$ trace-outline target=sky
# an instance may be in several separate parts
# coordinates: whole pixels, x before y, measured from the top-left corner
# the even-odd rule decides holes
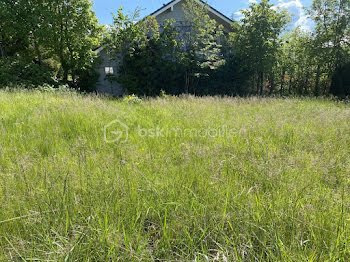
[[[137,7],[142,8],[141,17],[143,17],[151,13],[170,1],[171,0],[93,0],[94,5],[93,7],[101,24],[111,24],[113,19],[111,13],[116,13],[120,6],[123,6],[126,13],[132,13]],[[278,7],[286,9],[294,15],[293,19],[291,23],[291,27],[299,26],[305,30],[310,30],[312,23],[307,17],[304,7],[310,7],[312,0],[271,0],[271,3]],[[229,17],[238,20],[242,17],[240,10],[249,7],[250,3],[258,2],[258,0],[206,0],[210,5],[224,14]]]

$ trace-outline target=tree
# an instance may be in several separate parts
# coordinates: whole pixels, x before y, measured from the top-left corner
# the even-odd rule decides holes
[[[304,31],[297,27],[297,28],[283,36],[282,56],[281,57],[280,68],[282,69],[283,79],[280,84],[284,86],[284,81],[288,80],[288,93],[291,94],[307,95],[312,92],[315,80],[315,74],[318,63],[317,57],[314,52],[314,40],[311,33]]]
[[[16,1],[4,0],[0,2],[0,45],[2,70],[0,80],[0,86],[11,84],[23,83],[27,86],[34,86],[46,83],[54,84],[55,82],[52,77],[54,71],[51,65],[42,62],[50,57],[48,53],[49,49],[48,38],[52,35],[49,29],[49,24],[48,1],[29,1],[20,0]]]
[[[311,8],[309,11],[310,16],[312,17],[316,24],[315,29],[315,35],[314,50],[317,54],[319,65],[326,65],[322,71],[320,66],[317,68],[316,79],[316,85],[315,89],[318,93],[319,87],[319,78],[321,74],[326,74],[327,87],[324,93],[327,93],[330,86],[331,80],[336,71],[339,71],[344,65],[350,61],[349,56],[350,40],[349,36],[350,30],[350,2],[347,0],[314,0]]]
[[[53,65],[61,68],[61,78],[63,82],[76,86],[80,76],[86,74],[85,70],[91,70],[93,59],[93,48],[99,45],[101,28],[98,24],[97,18],[92,10],[92,2],[89,0],[56,0],[52,1],[44,0],[3,0],[0,4],[0,49],[2,57],[9,56],[11,61],[16,61],[23,65],[31,66],[32,63],[37,64],[43,69]],[[52,70],[48,70],[45,79],[54,77]]]
[[[98,21],[92,9],[92,2],[89,0],[57,0],[50,2],[50,7],[52,23],[52,31],[53,35],[51,44],[55,55],[56,55],[61,65],[63,82],[68,82],[68,75],[71,74],[72,83],[74,84],[81,71],[89,70],[93,62],[93,48],[99,45],[100,40],[100,35],[102,31],[102,27],[98,25]]]
[[[114,22],[109,39],[109,44],[111,52],[116,60],[122,61],[119,71],[119,75],[118,81],[131,92],[147,95],[158,95],[162,89],[173,94],[186,93],[196,93],[195,84],[204,78],[208,78],[224,61],[221,51],[221,45],[218,43],[222,34],[222,27],[216,25],[215,20],[210,19],[206,7],[193,0],[187,0],[184,7],[186,18],[187,30],[179,32],[173,25],[173,21],[168,21],[163,25],[161,31],[154,17],[148,17],[136,23],[133,21],[137,18],[138,12],[136,12],[131,16],[125,16],[120,8]]]
[[[41,56],[39,48],[39,42],[42,42],[41,36],[47,34],[44,18],[45,14],[45,5],[44,5],[38,1],[27,1],[21,0],[17,1],[3,0],[0,5],[0,37],[1,53],[4,58],[5,54],[12,56],[16,53],[23,56],[33,58],[33,52],[34,48],[37,56],[37,61],[41,64]]]
[[[236,32],[233,36],[236,47],[239,51],[240,55],[246,63],[243,65],[248,71],[252,72],[252,83],[256,83],[256,92],[262,96],[264,84],[264,80],[271,71],[276,62],[276,54],[281,43],[279,37],[284,27],[288,21],[288,16],[286,12],[279,12],[273,9],[268,0],[263,0],[258,4],[253,2],[247,10],[241,10],[244,17],[241,22],[241,26],[238,27]]]
[[[161,90],[171,93],[177,93],[181,82],[179,78],[181,70],[180,61],[181,63],[180,47],[177,39],[178,34],[175,28],[172,24],[173,21],[167,21],[160,33],[158,22],[154,17],[147,17],[135,23],[138,16],[138,10],[132,15],[124,15],[120,8],[118,14],[114,19],[114,23],[111,29],[111,33],[108,40],[108,50],[112,55],[116,61],[121,61],[118,71],[119,76],[115,79],[111,79],[119,82],[130,92],[139,95],[155,96],[160,94]]]
[[[199,79],[201,77],[208,77],[215,69],[224,64],[225,61],[222,55],[220,41],[223,36],[223,27],[217,24],[215,20],[210,18],[205,4],[194,0],[186,0],[183,8],[185,13],[187,31],[180,33],[183,40],[184,51],[183,58],[183,64],[185,69],[185,90],[187,94],[192,86],[192,92],[195,93],[195,78]]]

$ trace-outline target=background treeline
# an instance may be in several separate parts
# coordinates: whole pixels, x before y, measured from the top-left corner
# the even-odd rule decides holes
[[[96,74],[93,69],[94,54],[93,49],[99,45],[103,31],[92,9],[92,2],[87,0],[0,0],[0,86],[16,86],[20,84],[29,87],[45,84],[58,85],[62,83],[73,87],[84,86],[91,86],[96,80]]]
[[[327,95],[350,96],[350,0],[315,0],[307,12],[316,25],[311,32],[297,28],[289,30],[290,15],[285,11],[278,10],[266,0],[253,4],[246,10],[242,10],[244,17],[241,21],[233,23],[230,31],[218,25],[209,16],[205,8],[192,0],[186,0],[185,14],[187,27],[182,27],[181,31],[174,25],[174,21],[169,21],[164,25],[158,25],[154,17],[147,17],[136,23],[138,12],[129,16],[124,14],[121,8],[114,18],[114,23],[107,28],[99,26],[89,0],[22,1],[4,0],[0,3],[0,44],[1,54],[0,87],[18,82],[33,85],[44,83],[67,83],[71,86],[92,92],[97,76],[93,69],[94,65],[94,49],[102,43],[114,59],[120,62],[119,74],[110,80],[120,82],[132,94],[154,96],[164,92],[171,94],[189,93],[199,95],[210,95],[221,94],[232,95],[269,94],[292,95]]]

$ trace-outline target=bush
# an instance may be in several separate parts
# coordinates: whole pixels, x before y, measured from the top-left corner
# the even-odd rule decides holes
[[[38,87],[37,90],[41,92],[52,93],[70,93],[75,92],[75,89],[71,89],[68,85],[60,85],[57,87],[48,84],[44,84],[44,85]]]
[[[140,104],[142,101],[142,99],[137,96],[133,94],[133,95],[128,96],[124,97],[123,101],[130,104]]]
[[[0,88],[11,86],[15,86],[22,85],[28,88],[34,88],[46,84],[57,86],[58,84],[57,80],[54,79],[53,74],[53,69],[48,66],[43,64],[41,65],[37,64],[32,61],[27,61],[16,58],[10,57],[0,59]]]
[[[332,79],[331,90],[330,88],[330,93],[338,97],[343,97],[350,96],[350,64],[347,64],[336,71]]]

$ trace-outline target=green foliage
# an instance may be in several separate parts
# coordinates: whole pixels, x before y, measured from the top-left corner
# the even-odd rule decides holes
[[[311,33],[303,31],[299,28],[297,28],[284,36],[284,43],[281,51],[280,64],[280,72],[283,76],[282,81],[287,81],[288,89],[289,94],[307,95],[313,92],[316,93],[315,86],[314,72],[317,72],[317,67],[322,65],[314,52],[314,40]],[[324,82],[325,76],[320,72],[319,78],[323,80],[318,85],[323,85],[327,84]]]
[[[43,93],[60,94],[74,93],[74,90],[68,87],[70,86],[67,85],[60,85],[57,87],[51,85],[45,84],[43,84],[37,88],[37,91]]]
[[[284,27],[288,21],[288,15],[284,12],[279,12],[273,9],[273,5],[269,3],[269,0],[263,0],[259,3],[252,3],[248,9],[242,11],[244,17],[241,21],[241,25],[236,27],[236,32],[231,34],[233,46],[237,51],[244,62],[242,65],[248,71],[252,73],[251,83],[256,85],[256,93],[263,94],[264,81],[266,80],[266,76],[271,73],[277,60],[277,55],[280,45],[280,36]]]
[[[313,32],[306,32],[298,28],[288,33],[283,36],[284,43],[279,57],[278,72],[278,76],[281,80],[280,94],[316,95],[315,96],[331,94],[344,96],[346,92],[341,82],[344,77],[342,73],[345,69],[344,65],[350,61],[349,48],[348,33],[350,29],[349,22],[349,1],[337,0],[333,1],[323,0],[314,0],[312,6],[308,12],[316,25]],[[286,84],[289,87],[285,88]]]
[[[17,58],[8,57],[0,59],[0,88],[11,86],[22,85],[28,88],[37,87],[45,83],[53,85],[59,83],[52,77],[53,69],[48,66],[44,65],[40,65],[31,61],[24,61]]]
[[[172,25],[173,21],[164,28],[173,28],[164,32],[158,31],[157,26],[151,28],[144,25],[144,21],[135,24],[131,18],[120,13],[116,29],[119,33],[112,43],[122,48],[114,48],[122,59],[122,72],[119,81],[133,93],[152,96],[159,95],[160,89],[172,94],[189,93],[198,95],[209,94],[219,94],[238,95],[257,94],[304,95],[327,95],[336,73],[342,70],[343,66],[350,61],[349,29],[349,0],[315,0],[309,12],[310,17],[314,19],[316,26],[314,32],[308,32],[298,28],[288,32],[283,31],[289,20],[289,13],[277,9],[267,0],[251,4],[249,8],[241,11],[244,16],[240,23],[233,23],[229,37],[209,16],[205,5],[193,0],[186,0],[184,6],[186,24],[178,33]],[[170,38],[172,45],[165,45],[159,38]]]
[[[97,91],[96,90],[96,84],[98,80],[100,75],[96,70],[97,66],[101,63],[100,58],[96,58],[91,65],[85,67],[84,69],[77,71],[79,77],[77,77],[76,82],[74,86],[81,91],[89,93]]]
[[[53,76],[57,76],[58,79],[75,87],[78,82],[83,82],[80,78],[85,76],[91,69],[94,59],[94,55],[93,48],[99,45],[100,35],[102,28],[98,24],[97,18],[92,11],[92,2],[89,0],[68,0],[46,1],[48,0],[34,1],[21,0],[17,1],[5,0],[1,2],[0,21],[0,48],[2,57],[10,57],[19,61],[32,61],[39,65],[44,67],[48,64],[47,60],[55,61],[59,68],[58,72],[53,75],[48,75],[40,80],[42,82]]]
[[[137,96],[133,94],[133,95],[126,96],[123,98],[123,102],[125,102],[129,104],[138,104],[142,103],[142,99]]]
[[[159,26],[154,17],[148,17],[136,23],[132,22],[137,16],[137,12],[132,16],[124,16],[121,8],[115,18],[114,25],[111,30],[111,35],[109,41],[109,52],[113,55],[116,60],[121,59],[122,62],[118,71],[118,81],[131,93],[142,95],[152,96],[159,95],[162,89],[170,93],[176,92],[177,87],[181,85],[180,73],[181,67],[179,55],[180,53],[180,46],[177,40],[178,33],[172,25],[172,21],[167,22],[161,32],[159,32]]]
[[[216,21],[210,18],[206,9],[194,1],[187,1],[184,8],[186,14],[188,27],[193,29],[185,32],[178,31],[173,24],[176,21],[166,21],[160,28],[154,17],[148,17],[136,23],[134,21],[138,15],[137,10],[132,16],[124,15],[120,8],[114,22],[109,39],[109,50],[116,60],[121,59],[121,63],[118,80],[129,92],[143,95],[152,96],[159,95],[161,90],[171,94],[194,93],[208,92],[195,86],[200,81],[214,75],[213,71],[224,64],[224,60],[218,40],[222,38],[222,27],[216,25]]]
[[[122,6],[118,11],[117,15],[114,14],[114,22],[110,29],[110,33],[107,39],[107,42],[109,46],[110,52],[116,56],[120,56],[122,57],[131,53],[134,51],[135,46],[142,48],[146,43],[149,36],[155,37],[158,33],[159,28],[155,18],[147,17],[140,21],[136,23],[136,21],[139,17],[139,12],[138,8],[132,15],[124,15]]]
[[[210,18],[206,6],[194,0],[186,0],[183,8],[186,20],[186,26],[190,29],[185,32],[182,35],[184,39],[184,46],[186,50],[185,55],[185,59],[189,60],[187,64],[196,64],[202,69],[207,69],[214,70],[224,63],[224,60],[221,53],[221,46],[219,42],[223,35],[223,26],[218,24],[215,20]],[[204,72],[200,71],[193,73],[199,77]]]
[[[332,82],[330,90],[330,93],[334,95],[342,98],[346,97],[350,97],[350,63],[346,65],[343,65],[345,66],[339,68],[334,74],[332,78]]]
[[[314,45],[315,56],[318,64],[325,65],[317,69],[326,76],[327,85],[324,89],[324,93],[328,93],[332,78],[345,64],[350,62],[350,44],[349,40],[350,26],[350,2],[346,0],[314,0],[312,6],[309,12],[316,24],[315,30]],[[318,76],[320,73],[317,73],[317,78]]]
[[[98,26],[98,21],[92,9],[92,2],[89,0],[58,0],[60,1],[55,1],[51,4],[52,31],[51,45],[54,53],[58,58],[61,65],[61,76],[64,82],[68,82],[68,76],[70,75],[72,84],[74,85],[81,74],[86,74],[86,70],[89,72],[94,60],[94,55],[93,48],[99,45],[100,35],[102,31],[101,26]]]
[[[350,29],[350,2],[347,0],[313,0],[312,7],[309,12],[316,24],[315,31],[315,42],[318,53],[320,55],[327,61],[329,73],[334,72],[334,70],[348,62],[349,56],[348,52],[350,47],[349,37]]]
[[[191,96],[168,99],[146,99],[140,104],[130,104],[122,101],[69,93],[49,93],[23,91],[9,93],[0,91],[0,261],[235,261],[350,261],[350,255],[349,162],[350,146],[350,104],[320,99],[241,99],[210,97],[198,98]],[[115,118],[128,125],[128,139],[126,143],[105,143],[102,129]],[[169,132],[167,136],[164,130],[223,130],[223,126],[233,132],[215,137],[194,136],[184,132]],[[151,129],[158,127],[164,136],[140,135],[139,128]],[[109,132],[120,130],[118,125]]]
[[[251,89],[249,83],[251,76],[251,72],[247,68],[243,66],[246,62],[244,57],[240,55],[240,54],[234,41],[233,37],[226,37],[222,43],[222,47],[221,51],[224,57],[225,63],[219,67],[213,72],[211,77],[206,81],[200,82],[200,86],[207,85],[207,94],[214,95],[220,94],[233,96],[237,95],[242,96],[253,94],[256,90]]]
[[[160,95],[161,98],[168,99],[169,98],[169,94],[168,96],[164,90],[161,90]]]
[[[149,96],[159,96],[162,90],[169,94],[189,93],[199,95],[211,94],[240,95],[254,94],[307,95],[313,94],[317,96],[338,93],[339,77],[350,60],[350,2],[346,0],[314,0],[308,14],[314,21],[316,26],[312,32],[305,32],[298,28],[289,32],[283,31],[289,19],[287,12],[278,10],[267,0],[252,3],[248,9],[242,11],[243,17],[240,22],[233,22],[231,30],[223,27],[210,17],[206,4],[196,0],[185,0],[183,5],[186,21],[178,28],[173,19],[158,26],[155,17],[147,17],[137,22],[139,10],[130,16],[124,14],[122,7],[114,17],[114,24],[110,27],[99,26],[90,0],[57,0],[53,1],[3,0],[0,3],[0,56],[2,67],[0,74],[0,87],[22,83],[29,86],[38,86],[44,83],[53,84],[63,83],[85,92],[93,92],[98,76],[94,69],[97,61],[93,50],[101,44],[101,38],[112,58],[120,62],[117,75],[108,79],[112,81],[118,81],[131,93]]]

